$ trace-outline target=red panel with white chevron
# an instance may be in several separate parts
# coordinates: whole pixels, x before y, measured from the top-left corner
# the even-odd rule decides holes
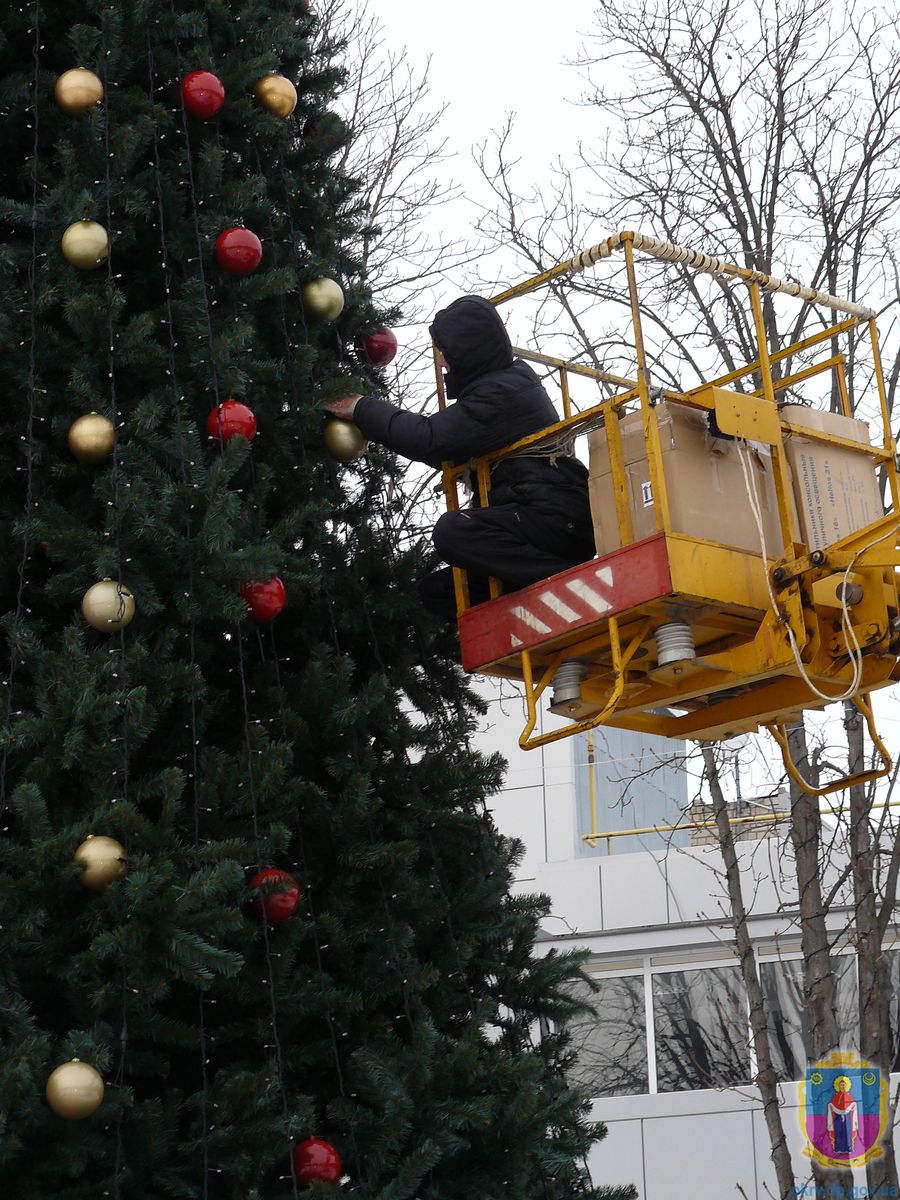
[[[459,623],[463,668],[470,672],[507,658],[523,649],[532,649],[564,635],[587,629],[596,623],[671,594],[672,588],[665,537],[660,533],[512,593],[473,607],[460,616]]]

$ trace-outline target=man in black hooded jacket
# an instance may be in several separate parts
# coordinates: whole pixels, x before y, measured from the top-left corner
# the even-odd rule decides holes
[[[331,414],[354,421],[366,438],[381,443],[406,458],[438,468],[444,460],[459,465],[510,444],[559,421],[554,406],[530,365],[513,357],[510,339],[494,306],[481,297],[464,296],[437,313],[429,331],[445,362],[447,397],[457,401],[429,418],[402,410],[375,395],[347,397],[323,405]],[[516,590],[595,556],[586,467],[574,457],[536,452],[499,461],[492,469],[489,508],[472,507],[441,515],[433,531],[434,546],[444,561],[467,571],[472,604],[488,599],[488,576],[499,578],[506,592]],[[451,572],[448,567],[427,577],[420,587],[427,609],[446,617],[456,616]]]

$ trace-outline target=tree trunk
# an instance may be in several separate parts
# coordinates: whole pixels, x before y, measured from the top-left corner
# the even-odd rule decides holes
[[[875,893],[874,856],[869,822],[870,798],[864,785],[855,785],[849,789],[850,809],[850,851],[854,897],[854,915],[859,995],[859,1043],[861,1056],[880,1068],[883,1079],[889,1079],[892,1058],[890,1029],[888,981]],[[889,1187],[898,1188],[897,1168],[892,1139],[888,1136],[883,1142],[884,1156],[867,1163],[866,1171],[868,1188],[874,1193],[879,1190],[889,1195]],[[844,722],[848,739],[849,767],[852,774],[863,770],[865,758],[862,714],[850,701],[844,705]]]
[[[839,1047],[840,1037],[837,1019],[836,984],[832,969],[820,870],[820,817],[818,800],[791,781],[790,796],[792,818],[791,831],[798,887],[798,904],[803,960],[805,998],[809,1017],[812,1061],[817,1061]],[[812,1171],[817,1184],[833,1187],[835,1197],[852,1196],[852,1172],[848,1170],[826,1170],[813,1162]],[[800,722],[788,731],[790,753],[803,779],[809,779],[811,771],[806,744],[805,727]]]
[[[754,949],[750,938],[732,827],[729,823],[727,805],[719,783],[718,766],[713,749],[704,744],[702,752],[713,803],[719,846],[723,856],[733,926],[741,970],[749,1001],[750,1020],[757,1065],[757,1082],[761,1094],[780,1200],[787,1200],[794,1195],[795,1177],[782,1121],[777,1088],[777,1078],[772,1061],[765,1006]]]

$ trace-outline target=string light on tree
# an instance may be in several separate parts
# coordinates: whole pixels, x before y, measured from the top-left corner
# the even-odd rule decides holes
[[[270,74],[259,79],[254,86],[254,93],[262,106],[277,117],[284,119],[292,114],[297,104],[297,94],[295,86],[285,77],[279,74]]]
[[[107,230],[97,222],[85,219],[75,222],[67,227],[61,238],[61,247],[63,255],[69,263],[79,269],[93,270],[107,261],[109,250],[109,242]]]
[[[306,1188],[317,1182],[336,1184],[340,1181],[342,1174],[342,1159],[333,1145],[316,1137],[311,1137],[293,1147],[292,1155],[294,1175],[299,1187]]]
[[[94,1067],[75,1058],[55,1069],[48,1078],[45,1091],[48,1104],[57,1115],[69,1120],[81,1120],[93,1114],[102,1104],[105,1089],[102,1078]]]
[[[303,284],[301,291],[302,301],[305,312],[310,316],[327,321],[334,321],[344,309],[344,294],[339,284],[327,277],[321,277]]]
[[[67,113],[74,115],[93,107],[103,99],[104,91],[102,83],[98,76],[85,68],[77,67],[67,71],[58,77],[54,90],[55,102]]]
[[[125,877],[127,861],[125,848],[121,843],[111,837],[90,835],[78,846],[74,856],[75,861],[83,867],[79,879],[83,886],[94,891],[102,891],[114,880]]]
[[[398,347],[397,337],[390,329],[379,329],[367,334],[359,335],[355,340],[355,346],[358,352],[368,360],[373,366],[382,367],[388,365],[396,355]]]
[[[225,91],[224,86],[218,76],[206,70],[197,70],[186,75],[181,82],[181,95],[184,108],[189,115],[197,119],[204,120],[214,117],[221,111],[225,102]]]
[[[300,889],[295,878],[287,872],[278,868],[268,867],[253,876],[249,883],[250,888],[259,889],[259,897],[252,902],[252,909],[258,919],[264,919],[271,924],[281,923],[293,915],[299,903]]]
[[[323,430],[324,440],[329,453],[337,462],[348,463],[361,457],[367,451],[368,443],[359,428],[352,422],[336,418],[327,418]]]
[[[106,633],[113,633],[129,625],[135,614],[135,602],[132,593],[121,583],[105,578],[88,589],[82,600],[82,612],[85,619],[94,629]]]
[[[255,233],[241,226],[232,226],[220,233],[215,242],[215,257],[220,268],[227,273],[239,277],[245,276],[256,270],[262,260],[262,243]]]
[[[444,732],[447,704],[471,711],[418,627],[415,554],[395,553],[397,464],[386,455],[379,480],[351,461],[366,449],[357,425],[334,422],[341,468],[318,438],[320,398],[370,386],[385,352],[376,342],[390,311],[349,269],[368,217],[351,203],[342,155],[346,132],[321,111],[343,62],[296,5],[208,6],[192,24],[182,7],[153,0],[84,10],[18,1],[3,13],[12,139],[5,198],[25,219],[8,223],[0,263],[9,302],[0,309],[0,342],[21,358],[20,385],[6,388],[7,444],[15,447],[3,522],[12,619],[28,636],[8,639],[5,708],[22,735],[4,762],[0,808],[44,782],[53,814],[24,801],[2,820],[6,863],[24,881],[43,862],[46,886],[7,888],[0,924],[9,947],[46,928],[32,971],[8,972],[12,1004],[29,1017],[14,1054],[26,1084],[1,1173],[38,1197],[62,1196],[88,1160],[108,1168],[110,1191],[137,1189],[140,1164],[165,1157],[163,1191],[210,1198],[256,1177],[267,1200],[332,1195],[362,1170],[371,1195],[401,1188],[394,1157],[368,1153],[393,1135],[389,1105],[360,1131],[354,1052],[370,1048],[373,1070],[395,1071],[421,1116],[421,1138],[441,1137],[441,1118],[428,1103],[442,1068],[402,1054],[437,1021],[461,1029],[486,993],[506,1000],[530,965],[531,913],[516,928],[507,990],[458,966],[503,916],[500,903],[470,903],[489,866],[505,878],[507,859],[457,795],[483,795],[486,776]],[[523,1193],[542,1195],[531,1161],[559,1163],[565,1117],[557,1093],[509,1150],[523,1159]],[[104,84],[98,106],[70,115],[52,96],[58,74],[83,62]],[[318,958],[352,975],[357,987],[325,989],[311,1026],[303,992]],[[100,246],[70,260],[56,244],[77,217],[99,221]],[[51,690],[54,737],[29,736],[28,715],[40,687]],[[448,753],[421,793],[417,760],[422,737]],[[250,243],[251,261],[220,261],[215,242],[230,230]],[[401,955],[391,952],[392,920],[409,910],[415,936]],[[60,755],[82,759],[80,779],[59,798]],[[249,1167],[222,1137],[243,1123],[252,1142]],[[421,736],[402,715],[406,689],[424,698]],[[378,855],[395,832],[399,805],[411,855]],[[503,1194],[502,1176],[483,1154],[484,1193]],[[447,1103],[465,1103],[472,1083],[457,1070]],[[477,1090],[502,1105],[490,1091],[491,1059],[481,1055]],[[418,931],[451,926],[453,933],[422,949]],[[183,1084],[192,1096],[188,1125],[176,1103]],[[362,777],[375,802],[357,820]],[[358,1011],[357,992],[385,998]],[[236,1043],[244,1084],[232,1087]],[[126,955],[94,953],[103,940]],[[246,1096],[264,1098],[248,1120]],[[412,857],[433,882],[424,891]]]
[[[246,601],[250,618],[257,622],[267,622],[278,616],[286,605],[286,590],[282,581],[277,576],[265,581],[250,581],[242,585],[239,590],[241,595]]]
[[[79,418],[70,426],[67,437],[69,448],[74,457],[82,461],[98,463],[108,458],[116,444],[116,434],[112,421],[94,411]]]
[[[211,411],[207,418],[207,432],[210,437],[222,443],[226,443],[236,436],[241,436],[249,442],[254,438],[257,428],[255,415],[249,407],[234,399],[228,399]]]

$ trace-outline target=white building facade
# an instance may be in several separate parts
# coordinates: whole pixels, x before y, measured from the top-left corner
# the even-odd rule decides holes
[[[526,754],[516,747],[523,720],[520,701],[507,685],[505,700],[494,695],[479,744],[507,756],[507,788],[490,803],[498,828],[525,844],[515,889],[548,894],[552,908],[541,945],[587,950],[587,969],[598,984],[596,1019],[578,1026],[579,1079],[589,1087],[595,1116],[608,1124],[608,1136],[592,1153],[589,1165],[598,1184],[634,1183],[643,1200],[685,1200],[732,1196],[763,1200],[779,1196],[758,1091],[750,1083],[756,1072],[745,992],[737,961],[724,888],[722,859],[714,845],[692,845],[689,831],[602,839],[593,850],[580,839],[590,828],[587,802],[589,765],[585,737],[562,740]],[[781,826],[773,835],[739,843],[745,897],[767,1003],[786,1132],[800,1194],[814,1196],[801,1117],[799,1085],[807,1069],[799,939],[787,831]],[[677,823],[694,786],[680,764],[683,745],[606,730],[593,747],[598,828],[611,831]],[[854,958],[850,947],[848,893],[839,889],[828,915],[836,941],[842,1049],[856,1049],[857,1001]],[[894,996],[893,1029],[898,1030],[896,995],[900,992],[900,938],[888,954]],[[866,1195],[864,1172],[855,1172],[860,1196]]]

